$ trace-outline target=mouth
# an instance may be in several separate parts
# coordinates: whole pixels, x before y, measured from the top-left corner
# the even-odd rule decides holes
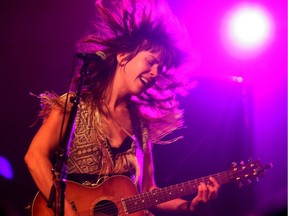
[[[149,81],[146,77],[142,76],[139,77],[141,82],[142,82],[144,86],[149,86]]]
[[[141,75],[140,74],[139,79],[145,88],[147,89],[151,87],[155,84],[156,80],[154,77],[148,77],[144,75]]]

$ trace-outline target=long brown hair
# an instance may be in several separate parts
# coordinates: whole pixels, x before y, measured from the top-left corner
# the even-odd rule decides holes
[[[179,33],[183,33],[182,25],[178,21],[163,1],[137,1],[129,0],[125,1],[113,0],[104,0],[96,2],[97,15],[93,31],[78,42],[78,49],[82,51],[95,53],[100,50],[104,52],[106,56],[106,60],[100,64],[94,64],[92,61],[89,66],[90,74],[84,84],[84,88],[82,92],[83,98],[87,100],[90,99],[101,110],[103,96],[107,88],[114,76],[117,64],[116,57],[117,53],[129,53],[126,60],[131,60],[139,51],[145,51],[160,52],[160,59],[166,69],[157,77],[157,81],[154,86],[137,97],[133,97],[134,101],[144,108],[155,109],[161,115],[174,110],[177,106],[175,89],[181,87],[181,83],[175,77],[175,70],[185,59],[185,52],[177,46],[179,42],[175,40]],[[79,79],[77,75],[74,80],[74,87],[78,85]]]

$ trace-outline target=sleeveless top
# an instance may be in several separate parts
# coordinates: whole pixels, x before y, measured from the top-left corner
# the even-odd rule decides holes
[[[89,178],[92,176],[94,182],[100,177],[104,176],[119,175],[127,175],[137,184],[140,174],[140,163],[136,155],[141,155],[143,151],[148,150],[147,146],[148,138],[148,128],[141,123],[141,137],[133,135],[131,137],[127,135],[120,148],[112,148],[103,130],[103,124],[99,110],[93,109],[82,100],[79,104],[72,134],[72,142],[68,149],[69,149],[67,163],[68,179],[70,175],[75,178],[77,182],[78,176],[80,174]],[[52,109],[58,108],[64,110],[67,93],[59,97],[56,93],[45,92],[38,97],[41,99],[42,110],[38,116],[45,118],[49,115]],[[71,105],[69,105],[68,111],[71,109]],[[141,144],[137,141],[141,139]]]
[[[127,135],[122,144],[119,148],[112,148],[103,131],[103,125],[100,114],[98,110],[93,110],[83,102],[80,103],[75,123],[75,129],[73,135],[72,144],[70,148],[69,157],[67,162],[68,174],[77,173],[96,174],[101,176],[127,174],[125,175],[134,176],[137,181],[140,174],[138,161],[136,154],[137,147],[141,149],[147,147],[147,138],[148,134],[147,129],[143,128],[142,133],[145,141],[141,146],[134,135],[131,137]]]
[[[152,151],[148,146],[148,139],[155,144],[168,144],[183,137],[179,137],[166,141],[160,140],[165,136],[176,129],[180,128],[183,122],[181,118],[182,112],[169,113],[161,118],[149,119],[150,130],[147,124],[142,122],[148,122],[146,117],[137,113],[138,107],[134,103],[132,110],[134,117],[130,115],[134,135],[125,138],[120,148],[112,148],[107,139],[103,130],[103,124],[99,110],[93,108],[83,101],[80,101],[74,125],[71,146],[69,146],[67,165],[68,177],[82,175],[88,178],[92,177],[93,181],[103,176],[120,175],[128,175],[136,184],[140,176],[140,169],[142,161],[143,151]],[[42,109],[39,114],[39,117],[46,118],[55,107],[64,110],[67,94],[60,96],[52,92],[44,92],[38,96],[41,100],[41,105]],[[72,108],[70,103],[67,110]],[[69,93],[70,96],[75,94]]]

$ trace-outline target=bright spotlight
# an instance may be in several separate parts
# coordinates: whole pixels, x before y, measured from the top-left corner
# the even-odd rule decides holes
[[[269,43],[273,37],[273,27],[272,20],[268,12],[261,6],[257,4],[249,3],[241,3],[230,10],[227,14],[224,19],[222,33],[222,39],[226,48],[233,54],[242,57],[250,57],[261,52]]]

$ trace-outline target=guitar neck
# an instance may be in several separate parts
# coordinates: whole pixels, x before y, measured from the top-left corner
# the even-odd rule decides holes
[[[146,209],[164,202],[177,198],[197,193],[199,183],[202,182],[210,184],[209,177],[213,177],[217,180],[219,184],[226,184],[230,182],[230,171],[223,172],[208,176],[188,181],[174,185],[158,189],[141,194],[128,198],[123,199],[122,201],[126,209],[129,214],[141,210]]]

